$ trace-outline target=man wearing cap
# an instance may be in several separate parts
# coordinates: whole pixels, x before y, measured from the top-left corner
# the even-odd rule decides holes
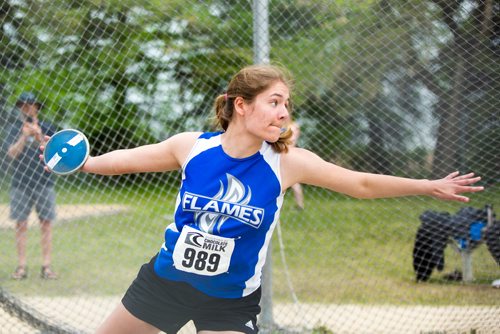
[[[28,216],[34,206],[40,221],[41,230],[42,262],[41,277],[45,279],[54,279],[58,277],[51,269],[52,233],[52,222],[55,218],[55,201],[54,178],[52,174],[46,172],[39,158],[39,145],[44,142],[44,135],[52,136],[55,132],[53,125],[39,120],[38,115],[42,105],[33,92],[23,92],[19,97],[16,104],[20,116],[11,124],[6,136],[7,154],[11,161],[12,179],[10,193],[10,216],[16,223],[16,243],[18,258],[18,265],[11,278],[20,280],[28,276],[26,250],[28,223]]]

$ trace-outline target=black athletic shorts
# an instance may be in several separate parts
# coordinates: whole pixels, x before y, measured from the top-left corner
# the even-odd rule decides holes
[[[257,321],[257,316],[260,312],[261,288],[246,297],[233,299],[212,297],[203,293],[186,283],[166,280],[157,276],[154,270],[154,257],[151,262],[142,266],[137,276],[123,297],[122,302],[125,308],[136,317],[148,323],[169,334],[177,333],[191,319],[194,323],[197,331],[205,330],[216,331],[236,331],[249,334],[254,334],[258,332]]]

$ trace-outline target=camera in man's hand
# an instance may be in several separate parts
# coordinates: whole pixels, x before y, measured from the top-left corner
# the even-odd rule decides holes
[[[28,124],[30,129],[30,134],[27,139],[28,143],[30,143],[30,144],[35,142],[36,134],[37,130],[36,129],[37,126],[35,122],[35,118],[31,116],[25,115],[24,121],[25,119],[25,124]]]

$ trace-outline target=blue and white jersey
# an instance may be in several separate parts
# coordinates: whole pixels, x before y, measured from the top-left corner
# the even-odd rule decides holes
[[[283,199],[280,174],[280,154],[275,152],[269,144],[264,142],[259,152],[249,157],[241,159],[232,158],[224,152],[221,143],[221,133],[204,133],[196,141],[182,169],[182,183],[176,202],[175,221],[166,228],[165,241],[157,257],[154,268],[159,276],[170,280],[186,282],[208,295],[223,298],[237,298],[246,296],[258,289],[261,283],[261,274],[272,233],[278,221]]]

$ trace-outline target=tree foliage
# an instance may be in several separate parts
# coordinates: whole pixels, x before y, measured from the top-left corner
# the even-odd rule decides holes
[[[303,128],[302,144],[315,150],[324,157],[352,167],[375,172],[406,174],[414,156],[410,152],[425,152],[420,157],[433,153],[434,159],[433,173],[438,177],[445,170],[475,168],[489,173],[493,167],[483,161],[477,152],[489,151],[492,157],[499,156],[497,151],[486,150],[482,136],[498,133],[498,43],[499,5],[491,0],[421,0],[412,2],[379,0],[325,2],[321,0],[300,1],[271,0],[269,4],[271,61],[287,66],[297,79],[293,97],[296,114]],[[8,100],[0,103],[6,115],[15,98],[22,90],[37,90],[45,99],[46,115],[61,126],[77,127],[95,139],[93,155],[116,148],[129,147],[160,140],[178,131],[209,128],[213,98],[224,91],[228,81],[239,68],[252,62],[252,1],[231,0],[193,1],[165,0],[144,1],[92,0],[16,1],[0,0],[0,67],[0,90]],[[431,113],[437,121],[436,140],[414,141],[419,131],[413,126]],[[422,169],[415,174],[425,176],[431,171]]]

